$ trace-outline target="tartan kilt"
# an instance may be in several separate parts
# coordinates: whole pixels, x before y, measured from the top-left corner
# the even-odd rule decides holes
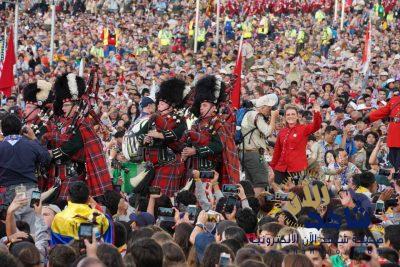
[[[181,160],[180,155],[176,155],[176,160],[166,164],[162,165],[155,165],[155,175],[151,185],[153,186],[157,186],[161,188],[161,194],[167,195],[169,197],[173,197],[175,193],[177,193],[180,189],[185,183],[184,179],[185,175],[185,164]]]

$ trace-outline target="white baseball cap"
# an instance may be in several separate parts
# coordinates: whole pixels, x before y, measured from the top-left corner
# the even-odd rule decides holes
[[[263,106],[267,106],[271,107],[275,106],[278,102],[278,96],[275,94],[267,94],[253,101],[254,104],[256,108],[262,107]]]

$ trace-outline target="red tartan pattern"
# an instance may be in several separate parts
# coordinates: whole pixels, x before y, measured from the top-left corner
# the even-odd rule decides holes
[[[170,197],[173,197],[175,193],[179,191],[180,187],[185,183],[184,179],[185,175],[185,166],[181,159],[180,154],[176,153],[181,145],[178,139],[177,141],[168,142],[165,147],[146,148],[145,153],[145,160],[153,163],[155,170],[155,174],[154,178],[152,182],[152,186],[160,186],[162,194],[164,194]],[[156,130],[160,132],[168,130],[174,130],[178,126],[177,122],[173,117],[173,115],[157,115],[154,121],[155,121]],[[173,150],[175,154],[175,160],[171,162],[163,164],[160,164],[158,159],[159,155],[159,149],[163,148],[166,149],[167,147]]]
[[[229,130],[232,128],[230,123],[223,123],[217,118],[213,117],[208,119],[203,119],[192,125],[192,129],[189,132],[194,139],[198,141],[200,146],[204,146],[208,144],[211,137],[212,132],[216,131],[223,145],[222,157],[221,159],[221,155],[214,155],[207,158],[215,162],[215,163],[222,162],[222,168],[216,171],[219,172],[221,179],[221,184],[235,184],[239,182],[240,178],[240,162],[238,154],[237,148],[234,141],[234,131]],[[194,157],[191,164],[193,168],[198,168],[198,163]],[[198,133],[197,136],[193,133]]]
[[[53,163],[49,169],[48,175],[48,179],[45,181],[42,179],[39,180],[39,188],[44,191],[48,189],[54,185],[57,173],[61,181],[61,185],[59,197],[61,199],[67,199],[69,194],[68,193],[69,186],[76,180],[82,180],[85,178],[82,176],[78,177],[78,179],[71,179],[71,177],[67,177],[66,169],[66,165],[58,165]],[[49,124],[47,128],[48,131],[45,133],[42,139],[42,143],[46,143],[52,149],[59,147],[64,143],[71,139],[71,134],[66,134],[65,132],[68,128],[70,121],[64,118],[61,118],[60,121],[64,126],[62,131],[63,133],[59,131],[56,124]],[[83,151],[79,151],[73,155],[72,160],[77,161],[84,162]]]
[[[103,195],[106,190],[112,190],[111,178],[108,169],[101,141],[95,132],[89,121],[87,120],[81,124],[79,128],[82,138],[84,144],[84,148],[75,153],[71,158],[72,161],[85,162],[86,168],[86,177],[82,175],[76,178],[67,177],[66,169],[66,165],[57,165],[53,164],[49,170],[48,181],[44,181],[39,184],[44,188],[49,188],[54,184],[57,167],[58,176],[61,180],[60,199],[67,199],[68,195],[68,189],[72,183],[79,180],[86,181],[90,190],[91,196],[98,196]],[[52,124],[48,127],[48,132],[44,135],[43,140],[44,143],[48,143],[52,149],[59,147],[64,143],[71,139],[71,134],[66,135],[65,131],[68,129],[69,121],[65,119],[61,119],[64,126],[61,134],[56,125]]]
[[[90,190],[91,196],[95,197],[103,195],[106,190],[113,190],[111,179],[110,172],[109,172],[104,152],[102,143],[100,139],[94,130],[92,125],[88,119],[84,122],[83,122],[79,128],[83,140],[84,146],[84,150],[86,161],[86,181]]]
[[[154,178],[152,182],[152,186],[158,186],[161,188],[161,192],[169,197],[173,197],[175,193],[179,191],[181,187],[185,183],[183,180],[185,167],[184,162],[181,161],[180,155],[177,155],[177,159],[174,161],[165,165],[160,165],[155,167],[155,174]]]

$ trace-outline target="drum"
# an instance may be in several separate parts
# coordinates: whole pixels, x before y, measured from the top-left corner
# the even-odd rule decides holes
[[[139,163],[143,162],[143,151],[140,146],[140,143],[138,139],[138,135],[137,135],[140,131],[147,123],[149,119],[145,118],[145,119],[141,120],[133,125],[127,132],[124,136],[123,138],[122,145],[122,152],[126,159],[132,162]]]

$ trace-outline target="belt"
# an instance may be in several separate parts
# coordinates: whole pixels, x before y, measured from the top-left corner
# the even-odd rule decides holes
[[[259,152],[259,149],[244,149],[244,152]]]
[[[400,123],[400,117],[396,117],[394,118],[390,117],[389,120],[389,122]]]

